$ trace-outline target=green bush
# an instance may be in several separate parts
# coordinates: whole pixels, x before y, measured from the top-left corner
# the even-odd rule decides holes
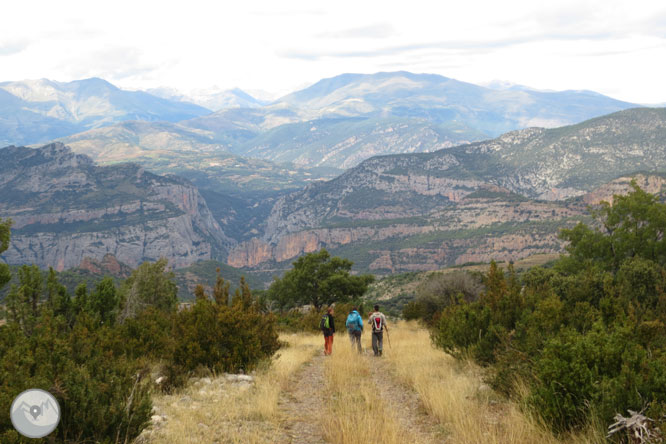
[[[418,307],[417,311],[421,311],[423,314],[422,319],[427,323],[431,323],[436,320],[444,309],[459,302],[460,298],[468,302],[474,302],[478,299],[483,289],[482,282],[474,274],[463,271],[456,271],[448,273],[432,273],[416,288],[416,303]]]
[[[278,329],[282,331],[294,333],[297,332],[309,332],[314,333],[320,331],[319,326],[320,319],[326,311],[325,308],[318,310],[311,306],[306,312],[301,309],[293,309],[277,313],[277,321]]]
[[[61,407],[61,423],[50,437],[35,442],[79,443],[86,442],[112,443],[133,441],[147,425],[152,411],[149,371],[158,363],[167,377],[165,388],[170,389],[183,385],[193,370],[203,368],[207,371],[250,371],[261,360],[272,356],[279,346],[274,315],[265,312],[265,307],[252,296],[243,279],[233,298],[229,298],[228,285],[218,276],[212,301],[199,289],[200,296],[192,308],[177,312],[174,301],[175,291],[171,274],[164,271],[165,261],[141,265],[118,291],[111,279],[102,279],[90,293],[85,284],[78,286],[72,299],[51,269],[45,282],[37,267],[20,267],[18,283],[12,288],[6,325],[0,326],[0,442],[25,442],[12,428],[9,416],[10,404],[19,393],[29,388],[41,388],[54,394]]]
[[[571,243],[567,248],[570,254],[561,258],[548,270],[536,267],[523,274],[520,281],[510,266],[506,275],[492,262],[484,281],[485,289],[476,302],[459,298],[446,308],[432,332],[433,343],[457,357],[470,356],[487,368],[493,387],[514,396],[517,381],[529,388],[524,404],[557,431],[564,431],[591,423],[610,423],[615,414],[646,409],[656,420],[666,414],[666,229],[666,206],[636,187],[629,195],[615,197],[613,207],[604,203],[596,213],[602,232],[581,224],[570,230],[562,230],[562,237]]]
[[[185,371],[192,371],[200,367],[205,367],[215,372],[225,372],[250,371],[262,360],[273,355],[279,347],[275,316],[261,312],[256,301],[252,300],[247,287],[235,297],[231,306],[225,304],[220,301],[212,301],[200,290],[194,305],[179,312],[175,319],[173,335],[176,339],[172,363]]]
[[[86,315],[82,316],[71,329],[62,317],[54,317],[46,311],[36,319],[34,335],[26,336],[16,323],[0,328],[0,403],[0,430],[8,430],[12,428],[9,416],[9,407],[14,397],[24,390],[30,388],[41,388],[54,394],[62,408],[60,424],[52,436],[59,442],[74,443],[83,440],[94,442],[114,442],[118,434],[131,440],[138,435],[148,422],[152,407],[143,368],[138,362],[115,354],[115,333],[106,327],[95,329],[93,320]],[[5,437],[11,442],[11,432]]]
[[[422,319],[426,316],[426,312],[423,306],[416,301],[409,301],[403,308],[402,313],[402,317],[406,320],[415,320]]]

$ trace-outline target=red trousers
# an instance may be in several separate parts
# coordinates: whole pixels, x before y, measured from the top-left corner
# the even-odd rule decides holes
[[[325,355],[330,355],[332,354],[332,350],[334,334],[329,336],[324,336],[325,340]]]

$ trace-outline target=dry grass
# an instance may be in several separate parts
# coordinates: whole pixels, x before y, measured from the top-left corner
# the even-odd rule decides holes
[[[400,444],[412,441],[399,426],[394,412],[390,411],[378,396],[371,375],[368,360],[350,349],[349,344],[345,341],[338,345],[331,357],[326,359],[325,366],[325,375],[327,386],[328,411],[323,422],[324,433],[329,441],[336,444],[365,444],[372,442],[387,444]]]
[[[308,361],[317,353],[321,352],[322,341],[319,335],[283,335],[280,339],[287,342],[290,346],[280,350],[278,356],[268,368],[258,371],[255,376],[255,382],[253,386],[235,384],[226,380],[224,376],[213,378],[209,383],[204,379],[194,381],[181,391],[172,395],[159,395],[153,399],[158,414],[167,416],[164,423],[144,433],[142,441],[152,443],[235,443],[262,443],[277,442],[280,435],[278,401],[280,392],[285,386],[291,375],[304,363]]]
[[[386,353],[386,357],[400,380],[415,390],[429,413],[437,418],[446,429],[452,442],[458,444],[476,444],[480,443],[499,444],[531,444],[535,443],[554,444],[570,443],[575,444],[594,444],[606,442],[603,436],[591,428],[586,432],[557,439],[549,432],[525,415],[512,403],[500,398],[481,382],[481,373],[479,368],[469,363],[461,363],[431,345],[428,332],[412,323],[400,323],[391,332],[392,348]]]
[[[399,381],[415,390],[427,411],[445,428],[446,442],[458,444],[534,444],[600,444],[605,442],[603,435],[591,428],[586,432],[557,439],[543,427],[523,414],[514,404],[497,396],[482,383],[481,370],[473,364],[459,362],[431,345],[427,331],[413,323],[399,323],[390,330],[391,348],[385,340],[385,359]],[[166,421],[143,435],[140,441],[152,443],[272,443],[289,441],[279,424],[285,418],[278,408],[278,399],[292,375],[306,362],[322,351],[322,338],[318,335],[293,334],[281,337],[291,345],[283,349],[270,367],[257,372],[254,385],[250,387],[231,383],[223,377],[193,381],[185,390],[173,395],[156,397],[155,403],[159,415],[166,415]],[[325,410],[321,412],[323,433],[330,442],[337,444],[361,444],[369,441],[387,444],[398,444],[414,441],[406,430],[401,429],[398,411],[381,400],[374,382],[370,366],[372,358],[358,356],[345,341],[339,340],[332,356],[324,360],[325,386],[314,390],[317,395],[323,391],[327,399]]]

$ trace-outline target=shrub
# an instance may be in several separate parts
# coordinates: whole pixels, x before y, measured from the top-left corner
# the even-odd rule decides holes
[[[102,280],[90,294],[84,284],[78,286],[74,300],[58,282],[55,273],[50,271],[45,286],[36,267],[22,267],[18,284],[12,291],[12,304],[7,325],[0,326],[0,442],[24,442],[12,429],[8,409],[14,397],[27,388],[41,388],[50,392],[58,399],[62,411],[60,424],[52,436],[59,443],[97,442],[104,443],[131,442],[149,422],[151,411],[149,369],[159,362],[167,377],[165,387],[169,390],[182,385],[193,370],[202,367],[209,371],[249,371],[261,360],[271,356],[278,348],[275,316],[265,312],[261,303],[253,298],[244,281],[230,302],[227,284],[218,276],[213,302],[202,291],[192,309],[176,312],[172,297],[175,293],[171,275],[164,272],[164,263],[143,264],[119,293],[110,279]]]
[[[457,271],[449,273],[433,273],[428,276],[425,281],[417,287],[415,302],[408,311],[411,310],[411,315],[421,314],[421,318],[429,324],[433,324],[443,310],[452,305],[459,303],[461,299],[467,302],[474,302],[478,299],[483,289],[482,282],[473,274],[463,271]]]
[[[406,320],[413,320],[422,319],[426,317],[426,311],[423,306],[416,301],[409,301],[403,308],[402,313],[402,317]]]
[[[54,394],[62,408],[60,424],[53,435],[58,442],[114,442],[118,435],[130,440],[136,437],[145,426],[150,417],[152,406],[142,367],[138,362],[115,354],[114,332],[107,328],[93,329],[94,322],[84,314],[71,329],[63,319],[46,312],[37,319],[35,334],[27,337],[15,323],[0,328],[0,403],[3,407],[0,412],[0,430],[10,430],[9,406],[13,398],[27,388],[41,388]]]
[[[604,203],[596,213],[602,232],[581,224],[572,229],[562,231],[561,236],[570,243],[567,248],[570,254],[559,259],[550,270],[535,267],[523,275],[520,283],[510,266],[507,276],[492,263],[484,280],[485,288],[476,303],[459,298],[444,310],[432,333],[433,343],[458,357],[469,355],[482,364],[491,366],[489,372],[493,386],[508,394],[514,394],[516,378],[527,387],[526,406],[555,430],[563,432],[590,423],[609,423],[616,413],[647,408],[653,418],[661,418],[666,412],[666,237],[666,206],[633,185],[635,190],[627,196],[616,197],[613,206]]]
[[[231,306],[211,300],[204,296],[198,298],[193,306],[178,313],[174,324],[174,336],[176,340],[173,356],[173,364],[184,371],[192,371],[199,367],[205,367],[215,372],[223,372],[250,371],[263,359],[270,357],[279,347],[275,317],[271,314],[264,314],[259,311],[257,305],[242,295],[236,298]]]

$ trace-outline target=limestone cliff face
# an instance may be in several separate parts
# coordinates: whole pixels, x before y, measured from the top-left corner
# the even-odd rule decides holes
[[[86,257],[99,258],[108,253],[114,254],[120,261],[134,267],[147,260],[156,260],[162,257],[168,258],[171,265],[181,267],[189,265],[197,261],[210,259],[212,254],[211,244],[205,241],[203,237],[197,233],[190,218],[184,215],[175,217],[150,221],[139,225],[127,225],[94,232],[72,233],[61,233],[44,231],[26,235],[19,234],[13,237],[9,248],[2,257],[10,264],[34,263],[42,267],[52,266],[59,271],[76,266]],[[48,231],[48,225],[43,228]]]
[[[130,276],[132,271],[131,267],[123,263],[118,261],[116,257],[111,254],[107,254],[100,260],[88,257],[84,258],[77,268],[88,272],[95,275],[109,275],[122,278],[126,278]]]
[[[317,251],[323,247],[333,248],[367,240],[380,241],[395,236],[403,236],[426,233],[433,231],[435,227],[421,226],[398,225],[380,228],[373,227],[343,228],[332,229],[328,228],[309,230],[288,234],[280,238],[276,245],[272,245],[260,239],[255,238],[249,241],[239,244],[230,251],[228,259],[228,264],[237,267],[254,267],[269,261],[283,262],[294,258],[302,254]]]
[[[223,255],[225,250],[235,244],[222,231],[196,188],[188,182],[174,176],[156,176],[131,163],[99,168],[86,156],[73,154],[69,148],[57,143],[38,149],[9,147],[0,150],[0,217],[11,217],[14,222],[10,247],[2,257],[6,262],[15,264],[34,263],[42,267],[52,266],[59,270],[77,266],[86,258],[100,259],[110,253],[123,263],[134,266],[144,261],[167,257],[173,266],[185,266],[197,261]]]
[[[666,170],[666,109],[633,109],[598,118],[572,126],[552,129],[530,128],[505,134],[495,139],[427,153],[391,155],[371,158],[333,180],[309,185],[304,189],[282,197],[273,206],[262,235],[231,250],[228,261],[237,266],[260,267],[264,264],[284,262],[301,254],[325,247],[352,257],[365,268],[393,270],[402,267],[433,267],[490,258],[517,258],[531,249],[529,242],[540,252],[559,252],[562,246],[554,237],[559,229],[589,216],[584,204],[610,199],[614,193],[628,191],[628,178],[613,183],[616,178],[639,171],[660,173]],[[639,185],[652,192],[662,189],[664,178],[639,178]]]
[[[514,260],[538,253],[561,252],[562,244],[556,237],[557,227],[582,215],[581,209],[571,208],[559,203],[502,200],[501,195],[510,196],[506,191],[498,192],[499,197],[476,197],[471,193],[457,203],[434,206],[426,217],[407,219],[388,224],[376,220],[358,219],[355,227],[353,220],[348,227],[315,228],[279,235],[276,242],[256,238],[238,245],[230,251],[228,261],[230,265],[238,267],[261,267],[271,263],[288,261],[302,254],[316,251],[323,247],[334,250],[347,247],[346,254],[353,255],[355,246],[361,251],[365,251],[371,259],[362,265],[372,271],[391,272],[438,269],[443,266],[469,262],[483,261],[490,257],[499,260]]]
[[[630,177],[621,177],[590,192],[581,197],[584,204],[593,205],[599,204],[602,200],[608,202],[612,205],[614,195],[625,194],[631,191],[631,180],[634,179],[637,185],[645,191],[654,194],[661,192],[666,182],[666,178],[654,175],[641,175]]]

